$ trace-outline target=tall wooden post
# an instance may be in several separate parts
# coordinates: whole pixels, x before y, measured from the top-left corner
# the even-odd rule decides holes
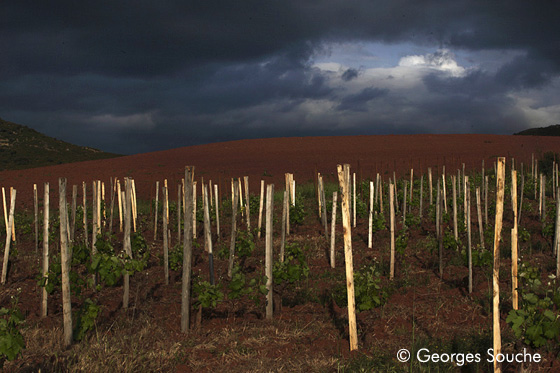
[[[518,236],[517,228],[518,230],[517,219],[517,171],[513,170],[511,171],[512,183],[512,197],[513,219],[514,225],[511,232],[512,244],[512,304],[512,308],[516,311],[518,308],[518,293],[517,289],[518,285],[518,244],[517,240]],[[557,216],[556,227],[558,227],[558,215],[559,211],[558,208],[560,206],[557,202]]]
[[[218,188],[218,184],[214,184],[214,192],[215,206],[216,222],[217,240],[220,240],[220,226],[219,207],[219,199]],[[259,229],[260,231],[260,226]]]
[[[258,229],[257,236],[260,240],[262,232],[262,220],[264,200],[264,188],[265,184],[264,180],[261,180],[260,196],[259,203],[259,210],[258,225]]]
[[[70,241],[73,242],[74,240],[75,233],[76,215],[77,193],[77,185],[73,185],[72,194],[71,218],[70,231]]]
[[[34,201],[34,215],[35,235],[35,254],[39,253],[38,252],[38,198],[37,185],[35,184],[33,185]]]
[[[49,269],[49,211],[50,213],[49,204],[49,184],[47,181],[44,185],[44,199],[43,203],[44,207],[43,222],[43,250],[42,273],[43,277],[47,277]],[[47,304],[48,294],[45,286],[42,290],[42,299],[41,316],[43,317],[47,316]]]
[[[59,206],[60,228],[61,265],[62,299],[63,307],[64,345],[67,346],[71,345],[72,341],[72,335],[73,331],[72,324],[71,300],[70,285],[70,277],[69,277],[71,261],[71,257],[69,251],[68,242],[67,223],[68,219],[66,199],[66,178],[59,178]]]
[[[159,181],[156,181],[156,193],[155,198],[154,217],[154,242],[157,238],[158,213],[159,201]],[[121,229],[122,231],[122,226]]]
[[[350,350],[353,351],[358,349],[357,327],[355,308],[354,279],[352,250],[351,227],[349,207],[350,193],[350,181],[349,174],[350,166],[346,163],[343,170],[343,165],[338,165],[337,167],[339,183],[342,194],[342,211],[343,221],[344,243],[345,253],[346,275],[348,307],[349,329],[349,334]]]
[[[132,183],[132,179],[126,177],[125,182],[124,211],[124,241],[123,243],[125,254],[132,258],[131,241],[131,220],[133,220],[134,212],[133,202]],[[129,287],[130,278],[129,274],[125,271],[124,275],[123,288],[123,307],[125,310],[128,309],[129,299]],[[163,233],[164,237],[167,236],[167,232],[165,230]]]
[[[267,294],[266,315],[266,319],[271,320],[273,317],[273,275],[272,271],[273,261],[272,262],[273,254],[272,240],[273,230],[273,207],[274,189],[274,185],[272,184],[267,185],[266,225],[265,242],[265,274],[267,278],[266,282]],[[286,196],[286,191],[284,191],[284,192]]]
[[[286,235],[287,210],[289,209],[289,200],[288,191],[284,190],[283,194],[282,217],[282,221],[280,242],[279,257],[281,262],[285,261],[284,260],[284,255]],[[319,182],[319,190],[320,188],[320,180]]]
[[[468,179],[466,180],[467,200],[467,208],[466,212],[465,217],[467,224],[468,249],[468,263],[469,271],[468,286],[469,294],[473,293],[472,292],[473,284],[473,280],[472,275],[473,277],[472,264],[472,247],[471,224],[471,204],[470,206],[471,198],[470,187]],[[477,194],[478,199],[478,193]]]
[[[495,228],[494,235],[494,252],[493,275],[493,342],[494,364],[494,372],[501,372],[501,365],[496,358],[501,351],[500,313],[499,308],[499,276],[500,258],[499,243],[502,227],[504,195],[505,169],[505,157],[499,157],[497,164],[497,187],[496,210]]]
[[[230,279],[232,278],[233,264],[235,252],[235,248],[237,233],[237,215],[239,200],[239,193],[238,182],[239,181],[235,180],[233,189],[232,210],[232,215],[231,234],[229,255],[228,272],[228,278]]]
[[[210,218],[209,207],[210,209],[209,201],[209,197],[208,186],[203,184],[202,186],[204,214],[204,236],[205,248],[208,253],[209,259],[210,283],[213,286],[215,282],[214,270],[213,257],[213,250],[211,230],[210,222]],[[247,202],[247,207],[249,204]]]
[[[193,233],[192,234],[193,208],[193,190],[194,166],[187,166],[185,169],[185,175],[184,206],[185,210],[184,221],[183,248],[183,267],[182,280],[181,303],[181,331],[186,334],[189,330],[190,320],[190,305],[191,283],[192,251]]]
[[[394,185],[390,181],[389,188],[390,214],[390,235],[391,239],[390,244],[390,279],[392,280],[394,277],[394,272],[395,250],[395,219],[394,196]]]
[[[83,221],[84,237],[84,241],[87,248],[89,245],[88,231],[87,212],[87,186],[86,182],[82,182],[83,196]]]
[[[337,200],[337,191],[333,192],[333,205],[332,209],[331,226],[331,231],[330,252],[330,257],[331,267],[335,269],[335,236],[336,220]]]
[[[455,176],[456,175],[452,175],[452,182],[453,202],[453,219],[454,237],[457,242],[458,239],[458,234],[457,213],[457,180]]]
[[[163,221],[163,245],[164,267],[164,276],[165,284],[168,285],[169,283],[169,259],[168,236],[167,232],[168,230],[168,217],[167,219],[168,213],[168,193],[167,186],[162,187],[163,199],[163,213],[162,217]]]
[[[250,208],[249,187],[249,178],[248,176],[244,176],[244,182],[245,198],[246,202],[245,206],[246,214],[247,229],[250,233],[251,230],[250,215]]]

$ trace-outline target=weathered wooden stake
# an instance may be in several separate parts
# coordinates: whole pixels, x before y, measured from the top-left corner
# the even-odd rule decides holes
[[[236,240],[237,234],[237,215],[239,199],[239,194],[238,181],[234,180],[233,194],[232,205],[232,215],[231,234],[229,255],[228,270],[228,278],[231,279],[232,277],[233,266],[235,251]]]
[[[480,188],[476,186],[476,193],[477,213],[478,225],[480,240],[480,244],[483,249],[485,247],[484,238],[483,224],[482,220],[481,205],[480,192]]]
[[[49,234],[49,211],[50,213],[49,204],[49,184],[47,181],[44,185],[44,199],[43,203],[44,207],[43,222],[43,252],[42,271],[42,275],[44,278],[48,276],[49,266],[49,244],[48,240]],[[42,297],[41,316],[43,317],[47,316],[47,304],[48,294],[45,286],[42,289]],[[47,280],[45,280],[45,285],[47,284]]]
[[[163,201],[163,213],[162,217],[163,221],[163,245],[164,267],[164,275],[165,285],[169,285],[169,256],[168,237],[167,233],[168,227],[168,220],[167,216],[168,210],[168,203],[167,205],[168,197],[168,191],[166,186],[162,187]]]
[[[431,167],[428,167],[428,175],[429,191],[429,195],[430,207],[433,203],[433,191],[432,176],[432,172]]]
[[[191,283],[192,251],[193,233],[192,234],[193,208],[193,190],[194,166],[187,166],[185,169],[184,211],[183,256],[182,288],[181,295],[181,331],[186,334],[189,330],[190,320],[190,305]]]
[[[267,186],[266,224],[265,241],[265,274],[267,278],[266,283],[267,293],[266,316],[267,321],[273,319],[273,275],[272,271],[273,261],[273,249],[272,245],[273,225],[273,209],[274,187],[275,185],[271,184]],[[286,191],[284,191],[285,195]]]
[[[468,179],[466,181],[466,190],[468,190],[467,197],[467,208],[465,216],[467,223],[468,250],[468,263],[469,271],[468,286],[469,294],[473,293],[472,292],[473,284],[473,280],[472,275],[473,277],[472,264],[472,247],[471,224],[471,198],[470,187]],[[478,188],[477,191],[478,193]]]
[[[501,363],[498,362],[496,358],[501,351],[500,313],[499,308],[499,276],[500,258],[499,243],[501,234],[503,213],[504,193],[505,169],[505,157],[499,157],[497,164],[497,186],[496,209],[495,227],[494,236],[493,290],[493,342],[494,364],[494,372],[501,372]]]
[[[372,249],[372,237],[373,231],[372,233],[373,215],[373,197],[374,199],[373,192],[374,192],[373,187],[373,183],[371,180],[370,185],[370,191],[369,195],[370,197],[369,210],[368,231],[368,248]]]
[[[248,176],[244,176],[244,181],[245,199],[246,203],[245,206],[247,229],[250,233],[251,230],[250,215],[250,208],[249,187],[249,178]]]
[[[208,186],[203,184],[202,187],[204,213],[203,211],[204,227],[204,235],[205,249],[208,253],[209,259],[210,285],[215,285],[214,267],[213,260],[213,250],[211,228],[210,224],[209,201],[209,197]]]
[[[280,240],[280,252],[279,257],[281,262],[285,261],[284,260],[285,241],[286,237],[286,227],[287,211],[289,207],[289,200],[288,191],[284,190],[283,194],[282,217],[281,235]],[[320,185],[319,183],[319,187],[320,189]]]
[[[215,204],[216,224],[217,239],[219,242],[220,238],[220,226],[219,207],[219,199],[218,188],[218,184],[214,184],[214,194]]]
[[[346,163],[343,170],[343,165],[338,165],[337,167],[339,183],[342,194],[342,209],[343,223],[344,241],[345,255],[348,311],[349,327],[349,336],[350,350],[353,351],[358,349],[358,342],[355,306],[354,281],[351,232],[351,227],[349,207],[350,193],[350,181],[349,174],[350,166]]]
[[[331,267],[335,269],[335,235],[336,221],[337,199],[337,191],[333,192],[333,199],[331,223],[331,232],[330,253],[330,257]]]
[[[424,175],[422,173],[420,183],[420,193],[419,212],[419,216],[421,220],[423,216],[423,179]]]
[[[72,342],[72,335],[73,331],[72,324],[71,297],[70,288],[70,277],[69,277],[71,261],[71,257],[68,245],[67,221],[68,219],[66,199],[66,178],[59,178],[59,207],[60,229],[61,266],[61,279],[63,311],[64,346],[70,346]]]
[[[123,247],[125,254],[132,258],[131,241],[131,219],[134,215],[132,184],[132,179],[126,177],[125,182],[125,194],[123,203],[124,207],[124,238]],[[125,271],[123,278],[123,307],[126,311],[128,309],[129,299],[130,275]],[[162,235],[166,236],[168,232],[164,231]]]
[[[391,181],[389,184],[390,218],[390,234],[391,238],[390,245],[390,279],[392,280],[394,277],[394,272],[395,250],[395,219],[394,196],[394,186]]]
[[[261,180],[260,198],[259,201],[259,208],[258,229],[257,236],[260,240],[261,237],[262,231],[262,220],[264,200],[264,188],[265,184],[264,180]]]
[[[37,185],[35,184],[33,185],[34,201],[34,215],[35,235],[35,253],[37,256],[38,250],[38,200]]]
[[[75,232],[76,214],[77,194],[77,185],[73,185],[72,196],[71,216],[70,233],[70,241],[73,242],[74,240]]]
[[[89,247],[88,229],[87,214],[87,186],[86,182],[82,182],[83,196],[83,219],[84,239],[86,247]]]
[[[1,284],[5,284],[7,279],[7,275],[9,255],[10,252],[11,238],[10,232],[12,232],[12,228],[14,224],[14,215],[16,195],[16,190],[12,188],[12,192],[10,198],[11,199],[10,203],[8,223],[6,226],[6,239],[4,255],[2,270],[1,279]]]
[[[154,242],[157,238],[158,213],[159,197],[159,181],[156,181],[156,194],[155,199],[154,218]],[[121,232],[122,230],[122,220],[121,222]],[[119,194],[120,196],[120,191]]]
[[[518,284],[518,241],[517,208],[517,171],[513,170],[511,171],[512,185],[512,199],[513,217],[514,225],[511,232],[512,244],[512,290],[512,308],[517,311],[518,307],[518,290],[517,292]],[[560,210],[558,210],[559,206],[557,202],[557,216],[556,227],[558,227],[558,214]],[[558,229],[557,232],[558,235]]]
[[[457,242],[458,239],[458,234],[457,213],[457,180],[455,176],[456,175],[452,175],[452,190],[453,194],[452,199],[453,197],[453,221],[454,237]]]

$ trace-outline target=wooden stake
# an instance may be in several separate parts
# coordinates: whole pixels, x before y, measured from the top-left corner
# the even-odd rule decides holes
[[[49,269],[49,203],[49,184],[47,181],[44,185],[44,199],[43,203],[44,207],[43,224],[43,251],[42,276],[47,278]],[[47,316],[47,304],[48,294],[45,286],[42,290],[41,316],[43,317]],[[47,280],[45,280],[45,285],[47,284]]]
[[[501,351],[500,313],[499,308],[499,277],[500,257],[499,244],[502,226],[504,195],[505,167],[505,157],[499,157],[497,164],[497,187],[496,210],[495,228],[494,237],[494,254],[493,277],[493,342],[494,364],[494,372],[501,372],[501,365],[496,358]]]
[[[75,232],[76,214],[77,194],[77,185],[73,185],[72,194],[71,218],[70,231],[70,241],[73,242],[74,240]]]
[[[197,222],[196,218],[197,210],[197,183],[195,180],[193,183],[192,192],[193,196],[192,198],[193,204],[192,225],[193,229],[192,230],[193,239],[197,239]]]
[[[445,170],[445,166],[443,166],[442,182],[443,190],[443,204],[445,213],[447,214],[448,210],[447,209],[447,202],[446,185]]]
[[[169,285],[169,256],[168,237],[167,233],[168,229],[168,203],[167,205],[168,199],[168,193],[167,186],[162,187],[163,201],[163,213],[162,217],[163,221],[163,245],[164,267],[164,275],[165,285]]]
[[[237,185],[238,181],[236,179],[234,182],[232,205],[232,215],[231,234],[229,255],[228,272],[228,278],[230,279],[232,278],[233,264],[235,252],[236,238],[237,234],[237,226],[236,228],[238,206],[239,200],[239,190]]]
[[[356,225],[356,173],[353,173],[353,184],[352,182],[353,188],[353,206],[352,210],[353,216],[353,226],[355,229]]]
[[[355,305],[354,282],[353,262],[352,251],[351,227],[349,207],[350,193],[350,181],[349,174],[350,166],[346,163],[343,170],[343,165],[338,165],[337,168],[339,183],[342,194],[342,209],[343,223],[344,243],[345,253],[346,275],[348,308],[349,330],[349,342],[351,351],[358,349],[357,325],[356,320]]]
[[[211,285],[215,285],[214,267],[213,262],[213,250],[211,230],[210,224],[209,201],[209,197],[208,186],[203,184],[202,186],[204,214],[204,235],[205,249],[208,253],[209,259],[210,283]],[[247,197],[247,206],[249,205]]]
[[[218,188],[218,184],[214,184],[214,192],[215,206],[216,222],[217,240],[220,240],[220,226],[219,207],[219,199]],[[260,226],[259,229],[260,231]]]
[[[289,200],[288,191],[284,190],[283,194],[282,217],[281,235],[280,240],[280,252],[279,257],[281,262],[285,261],[284,260],[285,241],[286,237],[286,227],[287,211],[289,207]],[[320,182],[319,184],[319,189],[320,187]]]
[[[394,272],[395,250],[395,219],[394,196],[394,186],[391,181],[389,185],[390,217],[390,234],[391,238],[390,245],[390,279],[392,280],[394,277]]]
[[[177,184],[177,244],[179,245],[181,242],[181,225],[182,205],[182,186],[181,184]],[[218,230],[218,236],[219,234],[219,221],[217,218]],[[216,213],[218,207],[216,205]]]
[[[250,233],[251,230],[250,217],[250,208],[249,187],[249,178],[248,176],[244,176],[244,180],[245,198],[246,203],[245,206],[246,215],[247,229]]]
[[[517,292],[518,284],[518,238],[517,211],[517,172],[513,169],[511,173],[512,183],[512,202],[514,227],[513,227],[511,232],[512,244],[512,306],[513,310],[518,310],[518,290]],[[558,210],[559,205],[557,202],[557,216],[556,227],[558,227],[558,218],[560,210]],[[558,228],[556,232],[558,235]]]
[[[433,191],[432,176],[432,172],[431,167],[428,167],[428,175],[429,191],[429,195],[430,207],[433,203]]]
[[[267,293],[266,316],[267,321],[273,319],[273,275],[272,268],[273,264],[272,260],[273,256],[272,238],[273,232],[273,208],[274,186],[275,185],[271,184],[267,186],[266,224],[265,241],[265,274],[267,278],[266,283]],[[284,191],[284,192],[286,196],[286,191]]]
[[[485,176],[485,193],[484,191],[485,197],[485,225],[487,228],[488,224],[488,189],[489,175]]]
[[[83,192],[83,220],[84,238],[86,247],[89,247],[88,229],[87,214],[87,186],[86,182],[82,182]]]
[[[183,248],[183,265],[182,280],[181,303],[181,331],[186,334],[189,330],[190,320],[190,305],[191,283],[192,252],[193,230],[192,222],[194,213],[193,212],[194,203],[193,200],[193,190],[194,166],[187,166],[185,169],[185,175],[184,206],[185,210],[184,221]]]
[[[123,205],[122,192],[121,187],[120,180],[117,180],[117,193],[118,197],[119,213],[119,231],[123,233]],[[154,234],[154,238],[155,240],[155,236]]]
[[[456,175],[452,175],[452,179],[453,201],[453,219],[454,237],[457,242],[458,239],[458,234],[457,213],[457,184],[457,180],[455,176]]]
[[[472,292],[473,286],[472,255],[472,247],[471,224],[471,204],[470,206],[471,198],[470,187],[468,179],[466,181],[466,190],[468,190],[467,197],[467,203],[466,218],[467,226],[468,248],[468,259],[469,275],[468,282],[469,280],[468,286],[469,294],[473,293]],[[476,192],[478,193],[478,188]]]
[[[136,225],[137,217],[137,203],[136,192],[135,183],[134,179],[130,178],[131,185],[131,189],[132,217],[134,233],[136,231],[137,223]],[[164,234],[166,233],[165,231]]]
[[[132,258],[131,242],[131,221],[134,215],[134,207],[132,187],[132,179],[126,177],[125,181],[124,212],[124,218],[125,222],[124,227],[124,239],[123,246],[125,253],[128,257]],[[126,311],[128,309],[129,301],[129,296],[130,278],[129,273],[125,271],[124,275],[123,284],[123,307]],[[167,234],[167,231],[163,231],[164,238]]]
[[[333,192],[333,205],[332,209],[331,226],[331,232],[330,253],[330,257],[331,267],[335,269],[335,235],[336,221],[337,199],[337,191]]]
[[[6,226],[6,239],[4,255],[2,270],[1,279],[1,284],[5,284],[7,279],[8,264],[9,258],[10,248],[11,242],[10,237],[11,239],[10,233],[14,224],[14,215],[16,195],[16,190],[13,188],[10,198],[11,199],[10,204],[10,208],[8,222]]]
[[[35,235],[35,253],[37,256],[38,250],[38,198],[37,185],[33,183],[34,203],[34,215]]]
[[[97,196],[98,194],[97,181],[93,181],[92,188],[93,197],[92,204],[92,255],[95,255],[97,253],[96,244],[98,232],[98,207],[97,202],[98,198]],[[94,277],[95,279],[95,274]]]
[[[406,215],[407,197],[407,182],[405,179],[404,183],[403,200],[403,227],[407,226],[406,225]]]
[[[373,215],[373,186],[373,182],[370,182],[370,191],[369,195],[370,197],[369,210],[368,231],[368,248],[372,249],[372,237],[373,231],[372,233]]]
[[[326,209],[326,201],[325,194],[324,185],[322,177],[321,178],[320,188],[321,190],[322,210],[322,216],[325,238],[328,242],[329,235],[328,237],[328,221]]]
[[[71,298],[70,287],[70,277],[69,277],[71,261],[71,256],[69,250],[67,238],[68,238],[67,227],[67,222],[68,218],[67,214],[66,193],[66,178],[59,178],[59,207],[60,229],[61,266],[61,279],[63,311],[64,339],[64,346],[70,346],[72,342],[72,335],[73,331],[72,324]]]
[[[262,232],[262,220],[264,200],[264,188],[265,184],[264,180],[261,180],[260,196],[259,203],[259,210],[258,225],[258,229],[257,236],[260,240]]]
[[[159,181],[156,181],[156,194],[155,199],[154,218],[154,242],[157,238],[158,213],[159,201]],[[121,222],[121,232],[122,230],[122,220]],[[121,217],[121,212],[119,209],[119,213]],[[119,194],[120,196],[120,191]],[[119,200],[120,202],[120,197]]]
[[[424,175],[422,173],[420,183],[420,195],[419,212],[419,216],[421,220],[423,216],[423,179]]]
[[[478,225],[480,240],[480,244],[483,249],[485,246],[484,239],[484,235],[482,218],[481,207],[480,188],[476,186],[476,193],[477,213]]]

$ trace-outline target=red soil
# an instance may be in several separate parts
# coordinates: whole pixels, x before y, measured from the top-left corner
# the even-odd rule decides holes
[[[296,182],[307,182],[313,179],[314,170],[334,179],[337,164],[350,163],[353,170],[358,172],[358,177],[368,178],[380,173],[397,171],[403,174],[414,168],[417,175],[431,167],[437,169],[438,165],[446,165],[448,172],[453,172],[465,162],[467,170],[480,167],[482,158],[490,168],[497,156],[506,156],[509,163],[511,157],[529,166],[532,152],[536,156],[548,151],[560,152],[560,139],[555,137],[487,135],[403,135],[285,138],[246,140],[209,144],[103,160],[91,161],[24,170],[0,172],[1,184],[5,187],[11,186],[17,189],[17,206],[32,207],[33,183],[37,183],[40,193],[44,182],[49,182],[52,190],[57,191],[58,177],[67,177],[69,186],[87,181],[90,190],[92,180],[104,180],[108,185],[110,177],[122,178],[126,176],[134,177],[139,199],[147,199],[155,194],[155,181],[167,178],[171,186],[179,182],[184,175],[184,166],[194,164],[196,180],[203,178],[220,184],[221,194],[231,177],[249,176],[252,190],[258,190],[261,179],[283,185],[285,172],[294,173]]]

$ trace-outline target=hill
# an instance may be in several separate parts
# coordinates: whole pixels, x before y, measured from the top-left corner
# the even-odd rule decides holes
[[[47,166],[74,162],[112,158],[120,155],[103,152],[96,149],[74,145],[42,134],[28,127],[10,122],[4,120],[0,118],[0,170],[21,169]]]
[[[557,125],[546,126],[548,127],[531,128],[514,134],[514,135],[537,136],[560,136],[560,124],[555,124]]]

